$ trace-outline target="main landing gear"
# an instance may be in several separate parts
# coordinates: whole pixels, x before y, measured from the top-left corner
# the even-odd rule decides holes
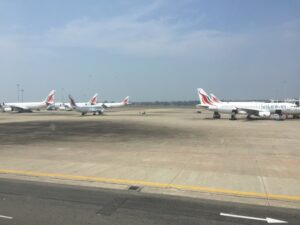
[[[236,110],[233,110],[231,114],[231,116],[230,120],[237,120],[236,116],[237,112]]]
[[[220,113],[216,112],[214,112],[213,117],[213,119],[220,119],[221,117]]]
[[[99,114],[97,115],[102,115],[102,112],[100,111],[96,111],[98,112],[93,112],[93,115]]]
[[[282,121],[286,119],[287,117],[286,113],[285,115],[281,110],[276,110],[275,113],[274,118],[275,116],[275,120]]]

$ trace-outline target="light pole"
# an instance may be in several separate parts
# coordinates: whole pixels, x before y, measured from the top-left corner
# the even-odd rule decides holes
[[[17,100],[19,103],[19,92],[20,84],[16,84],[17,88]]]
[[[23,99],[24,89],[21,89],[21,100],[23,104]]]
[[[63,104],[64,102],[64,88],[61,88],[61,100]]]

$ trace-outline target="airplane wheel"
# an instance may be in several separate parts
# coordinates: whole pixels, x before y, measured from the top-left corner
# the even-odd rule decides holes
[[[220,119],[221,117],[221,116],[218,112],[214,112],[213,117],[213,119]]]
[[[234,111],[231,115],[231,120],[237,120],[236,115],[236,113]]]

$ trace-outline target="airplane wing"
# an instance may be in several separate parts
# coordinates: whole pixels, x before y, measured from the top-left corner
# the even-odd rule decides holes
[[[260,112],[260,110],[248,108],[238,108],[236,109],[240,112],[242,112],[240,111],[245,112],[249,115],[257,115],[258,116]]]
[[[260,110],[249,108],[238,108],[238,111],[241,113],[245,113],[249,115],[254,115],[260,117],[262,117],[267,118],[265,117],[270,117],[271,113],[270,111]]]
[[[198,104],[195,106],[198,108],[204,109],[208,109],[210,107],[208,105]]]
[[[105,109],[110,108],[104,104],[102,104],[102,107]]]

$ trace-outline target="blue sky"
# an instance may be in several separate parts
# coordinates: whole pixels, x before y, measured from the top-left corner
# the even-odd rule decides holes
[[[203,87],[208,92],[212,92],[221,98],[230,99],[281,98],[300,97],[300,1],[265,0],[261,1],[218,0],[146,1],[138,0],[134,1],[91,1],[67,0],[63,1],[51,0],[47,1],[29,0],[18,1],[0,0],[0,101],[15,101],[17,97],[17,82],[24,90],[24,100],[40,100],[52,89],[57,89],[57,100],[62,100],[62,88],[65,96],[70,93],[79,100],[85,100],[98,91],[100,100],[119,100],[129,94],[133,101],[178,100],[188,100],[197,99],[196,88]]]

